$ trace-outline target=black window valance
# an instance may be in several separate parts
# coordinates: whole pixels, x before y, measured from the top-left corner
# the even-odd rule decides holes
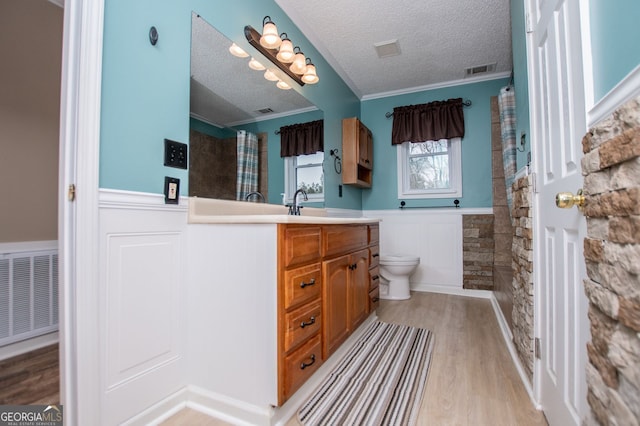
[[[462,97],[445,101],[436,101],[424,104],[396,107],[393,111],[392,145],[400,144],[404,142],[423,142],[429,140],[449,139],[464,136],[464,125],[463,104]]]
[[[281,149],[280,157],[286,157],[313,154],[324,150],[323,123],[323,119],[314,121],[286,126],[280,127]]]

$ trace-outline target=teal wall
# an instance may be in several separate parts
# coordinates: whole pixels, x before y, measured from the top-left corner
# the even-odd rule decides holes
[[[511,0],[511,22],[514,86],[516,97],[516,143],[518,148],[517,157],[517,171],[527,165],[527,154],[531,151],[530,137],[528,79],[526,41],[525,15],[524,4],[524,0]],[[521,147],[520,142],[522,133],[525,133],[525,146]]]
[[[640,64],[640,0],[590,0],[590,15],[593,73],[595,102],[599,101],[625,77]]]
[[[362,190],[363,209],[368,210],[398,208],[400,201],[397,196],[397,172],[396,147],[391,145],[392,118],[385,118],[385,112],[391,112],[395,106],[418,104],[453,98],[461,98],[472,101],[472,106],[464,108],[465,128],[465,136],[462,140],[462,166],[463,196],[459,198],[461,207],[492,207],[492,177],[491,116],[490,97],[498,95],[500,88],[508,84],[510,79],[506,78],[442,88],[420,92],[363,101],[361,107],[363,123],[372,131],[374,142],[374,168],[372,189]],[[453,206],[453,198],[441,199],[407,200],[407,205],[424,207],[435,206]]]
[[[229,38],[249,52],[253,48],[245,41],[243,30],[246,24],[260,29],[264,15],[270,15],[281,31],[285,31],[307,55],[313,58],[321,81],[317,84],[294,88],[324,112],[326,158],[330,149],[341,148],[341,120],[345,117],[358,116],[360,109],[360,101],[313,47],[273,0],[237,0],[233,2],[214,2],[207,0],[107,0],[105,6],[101,120],[100,165],[100,187],[105,188],[157,193],[163,193],[164,175],[181,178],[181,195],[188,195],[188,171],[163,166],[163,140],[167,138],[188,143],[189,127],[189,95],[191,12],[195,11]],[[342,198],[338,198],[337,189],[341,177],[328,167],[324,180],[328,188],[336,187],[336,191],[327,191],[326,205],[332,207],[361,209],[360,191],[346,191]],[[160,33],[157,46],[151,46],[148,39],[148,30],[154,25]]]

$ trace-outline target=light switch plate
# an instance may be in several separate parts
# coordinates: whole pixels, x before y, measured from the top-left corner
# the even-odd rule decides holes
[[[187,169],[188,151],[188,145],[180,142],[164,139],[164,165],[166,166],[178,168],[183,169]]]
[[[165,204],[179,204],[180,184],[180,179],[171,177],[165,176],[164,192],[165,196]]]

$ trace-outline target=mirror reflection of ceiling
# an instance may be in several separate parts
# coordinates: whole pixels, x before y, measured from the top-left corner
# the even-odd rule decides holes
[[[275,83],[264,79],[264,71],[256,71],[248,68],[249,58],[239,58],[232,55],[227,51],[232,42],[196,14],[192,14],[191,80],[191,116],[219,127],[233,127],[240,124],[274,118],[312,110],[317,108],[295,90],[282,90],[276,87]],[[266,114],[260,111],[269,110]],[[255,52],[247,51],[250,55]]]

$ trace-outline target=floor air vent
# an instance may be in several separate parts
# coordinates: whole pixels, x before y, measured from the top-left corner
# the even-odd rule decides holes
[[[5,345],[58,330],[58,259],[57,250],[10,253],[0,253],[0,347]]]

